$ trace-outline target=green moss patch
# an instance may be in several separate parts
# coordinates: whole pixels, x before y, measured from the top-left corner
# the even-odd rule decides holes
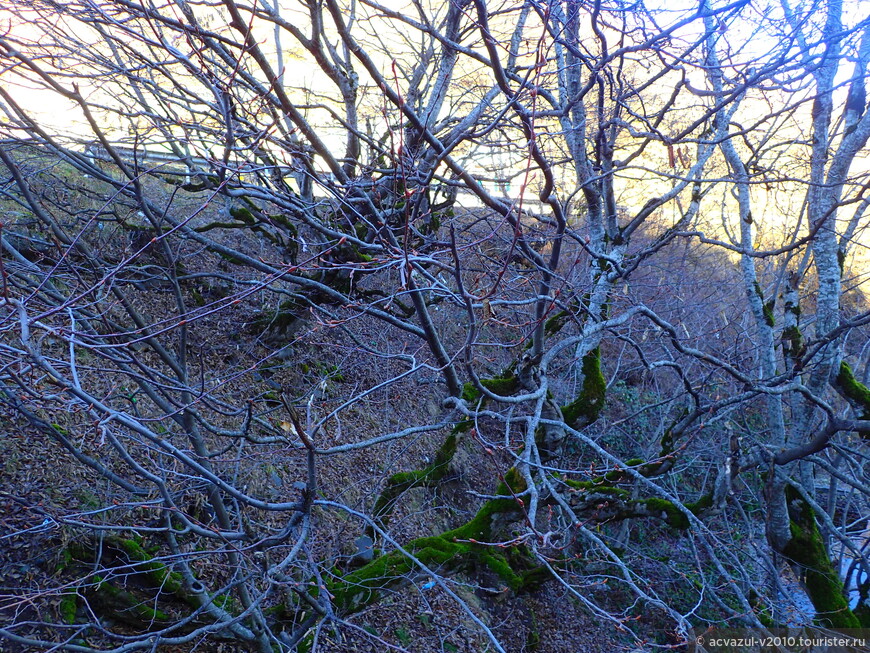
[[[601,370],[600,348],[596,348],[585,355],[582,360],[583,386],[580,394],[576,399],[566,406],[562,407],[563,418],[568,425],[574,428],[581,428],[596,420],[605,405],[606,381]]]
[[[783,329],[782,338],[784,353],[793,359],[798,359],[804,354],[806,349],[800,327],[793,325]]]
[[[617,519],[626,519],[642,516],[656,517],[662,519],[672,527],[681,530],[687,530],[690,526],[689,517],[674,502],[658,497],[631,499],[631,491],[608,484],[604,476],[590,481],[580,481],[568,479],[559,479],[578,493],[588,494],[597,511],[602,501],[612,508]],[[708,493],[701,496],[697,501],[682,504],[688,511],[697,516],[712,506],[712,494]]]
[[[856,379],[849,365],[843,360],[836,380],[837,386],[845,397],[855,409],[862,420],[870,420],[870,389]],[[870,431],[862,431],[861,434],[864,438],[870,437]]]
[[[644,506],[653,513],[659,513],[671,527],[681,530],[687,530],[690,525],[688,517],[672,502],[658,497],[653,497],[640,500],[637,503]]]
[[[565,310],[561,310],[547,320],[544,325],[544,333],[549,336],[554,335],[559,332],[570,319],[572,314]]]
[[[182,596],[184,588],[182,577],[180,573],[171,571],[162,563],[156,560],[145,551],[137,541],[130,539],[119,539],[117,543],[122,550],[126,553],[130,560],[136,563],[135,569],[146,574],[148,578],[155,588]]]
[[[587,492],[592,492],[610,495],[621,498],[628,498],[630,495],[630,491],[605,484],[603,476],[591,481],[581,481],[569,479],[563,479],[563,482],[571,488],[575,490]]]
[[[62,622],[69,625],[75,624],[77,615],[78,595],[75,593],[68,593],[63,595],[63,596],[58,607],[59,614]]]
[[[775,327],[774,306],[774,300],[767,301],[763,305],[763,313],[766,324],[771,327]]]
[[[146,593],[163,601],[171,596],[193,608],[199,608],[200,604],[195,597],[187,591],[181,573],[172,570],[144,548],[140,539],[112,536],[104,539],[102,543],[103,552],[113,564],[122,566],[127,574],[136,576],[138,586]],[[96,553],[89,545],[78,543],[71,543],[67,550],[70,560],[78,560],[91,565]],[[104,593],[113,593],[114,586],[108,582]],[[118,590],[128,596],[121,598],[133,600],[135,596],[122,590]],[[129,608],[132,614],[139,613],[129,605],[124,609]],[[154,598],[147,600],[153,605]],[[150,611],[156,611],[151,606]],[[145,603],[146,608],[150,603]]]
[[[514,393],[518,387],[518,378],[514,375],[484,379],[480,379],[480,384],[492,393],[503,396],[508,396]],[[470,403],[478,400],[482,394],[471,382],[464,383],[461,398]]]
[[[142,628],[156,628],[169,621],[168,615],[160,610],[154,608],[151,601],[142,601],[130,592],[122,589],[100,576],[93,576],[94,585],[88,589],[92,601],[100,604],[103,610],[118,620]]]

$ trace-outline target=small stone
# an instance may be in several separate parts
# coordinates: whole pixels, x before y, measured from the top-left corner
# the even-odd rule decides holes
[[[440,412],[440,408],[438,404],[431,398],[426,401],[425,408],[430,417],[436,417]]]
[[[374,542],[369,536],[363,535],[354,540],[357,550],[351,560],[352,564],[361,565],[367,564],[374,559]]]

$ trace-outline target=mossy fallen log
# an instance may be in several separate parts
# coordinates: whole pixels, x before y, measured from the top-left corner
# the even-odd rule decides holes
[[[146,551],[139,539],[109,536],[101,540],[101,549],[117,562],[116,569],[122,569],[126,572],[136,574],[144,584],[155,590],[173,595],[198,608],[199,603],[185,599],[187,595],[181,574],[172,570],[157,558]],[[68,547],[67,566],[73,558],[90,563],[94,556],[94,551],[89,545],[78,542]]]
[[[116,543],[127,555],[131,561],[135,564],[134,568],[137,572],[144,573],[150,582],[154,589],[171,593],[194,607],[199,607],[199,603],[192,598],[185,590],[182,574],[172,571],[164,564],[146,552],[142,547],[140,543],[133,539],[117,538]]]
[[[629,490],[607,483],[606,475],[590,481],[580,481],[569,479],[561,479],[572,491],[569,497],[569,504],[578,512],[592,511],[599,520],[614,520],[650,517],[663,520],[674,529],[686,531],[691,525],[689,516],[674,502],[658,497],[641,498],[633,499]],[[706,492],[697,501],[684,503],[681,505],[696,517],[712,506],[712,495]]]
[[[169,616],[164,612],[156,608],[153,600],[140,598],[135,594],[119,587],[101,576],[97,575],[92,578],[92,585],[86,589],[85,593],[91,604],[96,604],[103,615],[131,626],[147,630],[162,627],[169,621]]]
[[[512,590],[517,592],[536,588],[547,576],[546,570],[539,567],[518,547],[503,548],[487,544],[493,537],[493,522],[495,517],[521,514],[521,505],[516,496],[526,490],[525,482],[519,472],[512,468],[505,476],[497,491],[498,498],[488,500],[470,521],[459,527],[436,536],[417,538],[403,548],[424,565],[441,573],[468,568],[485,568],[494,573]],[[355,570],[328,582],[327,587],[337,612],[345,614],[357,611],[378,600],[383,591],[406,582],[422,572],[406,554],[398,550],[386,554]]]

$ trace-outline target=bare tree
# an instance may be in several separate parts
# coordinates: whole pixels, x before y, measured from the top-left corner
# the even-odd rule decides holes
[[[0,637],[17,647],[128,651],[221,640],[251,650],[342,650],[362,638],[401,648],[364,628],[359,616],[393,592],[451,602],[475,650],[518,650],[516,626],[498,624],[454,582],[460,577],[483,597],[534,594],[551,585],[636,644],[675,645],[706,624],[776,625],[807,619],[836,628],[868,625],[867,555],[868,309],[863,292],[870,24],[854,3],[702,2],[682,11],[624,2],[385,4],[373,1],[53,2],[38,0],[7,6],[0,39],[3,185],[0,391],[13,469],[3,492],[8,569],[23,564],[36,575],[30,585],[11,575],[0,606]],[[36,474],[38,488],[67,487],[66,497],[26,492],[16,463],[34,452],[50,463]],[[814,614],[792,616],[787,565],[804,581]],[[442,650],[459,650],[438,630]],[[432,510],[413,507],[422,491]]]

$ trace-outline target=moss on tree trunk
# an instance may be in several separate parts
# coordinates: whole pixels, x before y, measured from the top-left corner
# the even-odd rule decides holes
[[[861,420],[870,420],[870,389],[856,379],[849,365],[843,360],[836,381],[836,386],[853,407]],[[870,430],[864,430],[859,433],[865,438],[870,438]]]
[[[799,508],[794,510],[790,524],[791,538],[781,553],[800,567],[805,576],[805,583],[808,595],[817,613],[816,620],[820,625],[836,628],[861,628],[861,623],[849,607],[848,599],[841,581],[831,562],[815,520],[814,512],[810,506],[800,499],[793,499],[792,504],[797,503]]]
[[[606,381],[601,370],[601,361],[600,348],[596,348],[586,354],[582,360],[583,383],[581,392],[575,400],[561,409],[565,423],[574,428],[580,428],[596,420],[605,404]]]

